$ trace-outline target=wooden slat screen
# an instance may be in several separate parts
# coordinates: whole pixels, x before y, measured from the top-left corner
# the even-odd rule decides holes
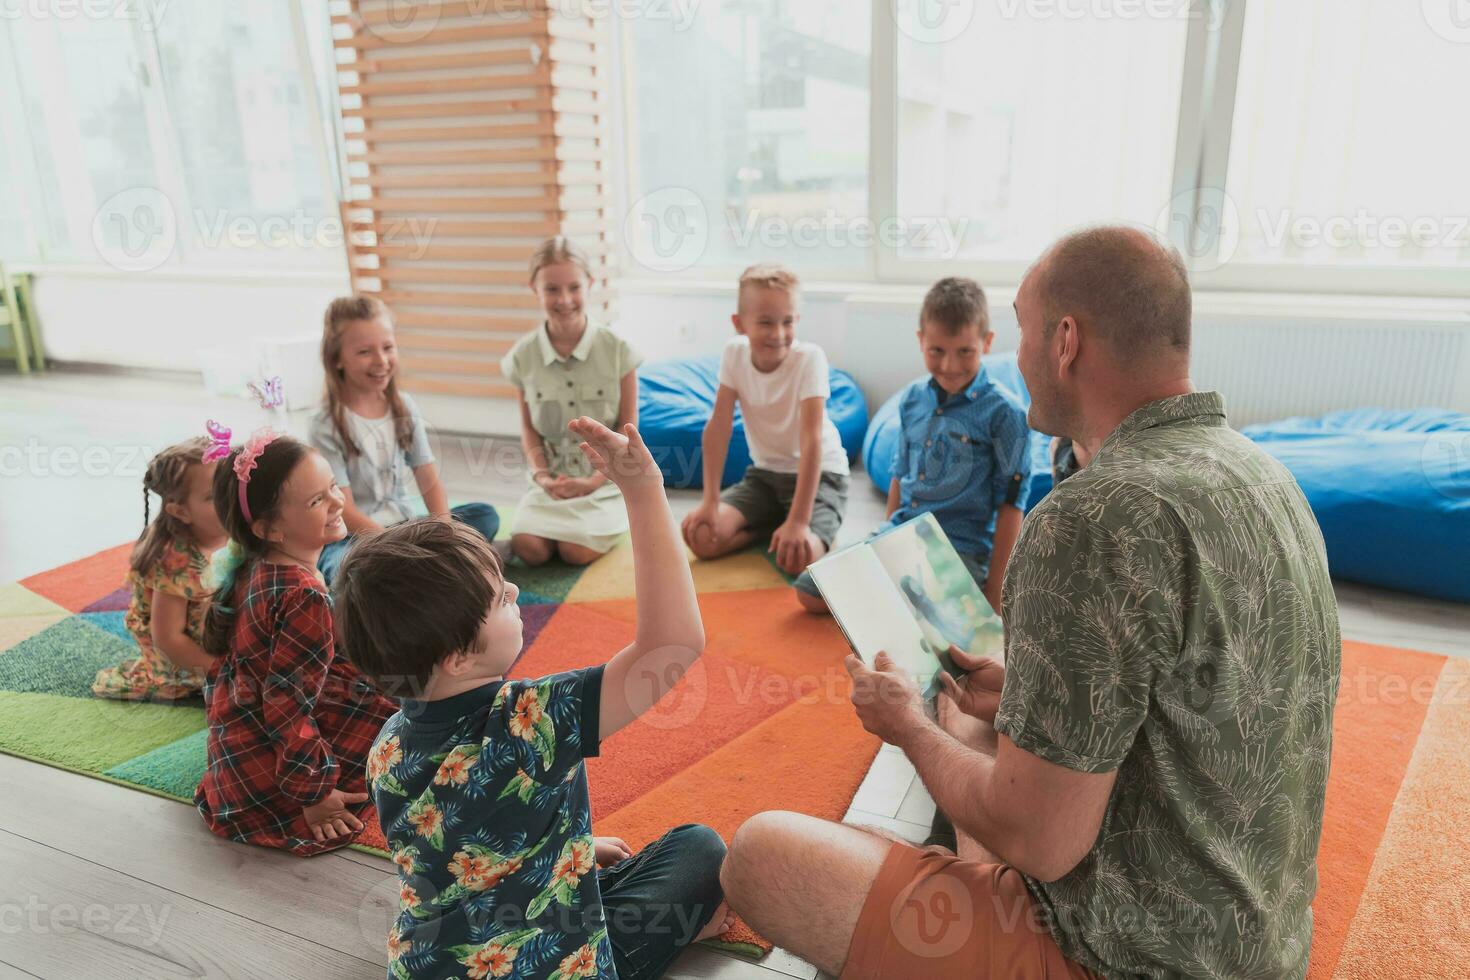
[[[397,320],[404,385],[412,391],[513,399],[515,391],[502,381],[497,362],[514,340],[537,322],[538,306],[526,283],[527,260],[535,244],[553,234],[566,234],[587,250],[594,263],[591,314],[607,321],[613,315],[609,284],[615,255],[609,222],[609,81],[604,19],[570,16],[545,0],[446,0],[408,5],[400,0],[335,0],[332,18],[348,170],[348,191],[342,209],[353,289],[383,298]]]

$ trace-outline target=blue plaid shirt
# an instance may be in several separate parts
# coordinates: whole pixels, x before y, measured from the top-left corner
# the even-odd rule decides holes
[[[900,484],[900,504],[884,530],[931,512],[957,551],[988,567],[992,546],[995,517],[1003,503],[1025,510],[1030,470],[1026,409],[1013,393],[991,380],[983,364],[966,391],[950,396],[931,378],[914,381],[904,390],[900,404],[901,435],[894,451],[892,472]]]

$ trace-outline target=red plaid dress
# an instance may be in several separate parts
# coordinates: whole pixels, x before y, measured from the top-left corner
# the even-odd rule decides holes
[[[303,809],[337,787],[346,792],[365,792],[365,759],[383,723],[399,709],[343,658],[335,657],[329,598],[320,580],[301,566],[256,562],[240,604],[230,650],[208,677],[205,693],[208,725],[207,768],[195,795],[196,805],[212,832],[238,841],[284,849],[305,857],[346,845],[350,837],[318,842],[303,819]],[[360,814],[369,804],[352,808]]]

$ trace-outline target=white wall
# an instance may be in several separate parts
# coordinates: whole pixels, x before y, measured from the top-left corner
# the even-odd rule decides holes
[[[1393,408],[1438,407],[1470,412],[1470,304],[1456,300],[1390,300],[1347,297],[1289,297],[1215,293],[1195,295],[1193,377],[1198,387],[1223,391],[1233,424],[1239,426],[1296,415],[1370,406]],[[874,409],[923,370],[915,334],[923,289],[916,286],[808,287],[797,336],[823,345],[832,363],[852,374]],[[729,319],[735,303],[734,287],[715,283],[678,286],[626,279],[619,286],[619,329],[650,358],[717,353],[733,331]],[[1014,350],[1019,340],[1011,289],[987,290],[995,338],[991,354]]]
[[[1194,376],[1198,386],[1223,390],[1235,425],[1367,405],[1397,408],[1432,406],[1470,412],[1470,310],[1463,301],[1370,300],[1347,297],[1255,297],[1244,294],[1196,295]],[[245,378],[260,375],[263,346],[277,354],[271,373],[282,373],[295,406],[313,402],[320,388],[315,362],[321,313],[330,298],[347,291],[347,281],[330,276],[135,275],[49,270],[37,275],[36,296],[49,355],[52,359],[178,370],[212,369],[218,393],[238,392]],[[808,284],[798,336],[824,346],[833,364],[853,374],[873,409],[923,369],[914,334],[923,288],[909,285],[857,286]],[[618,327],[649,359],[716,354],[732,334],[733,284],[624,279],[617,284]],[[424,413],[439,429],[517,436],[518,417],[508,402],[421,395]],[[1010,290],[989,290],[996,353],[1014,349],[1017,337]]]
[[[49,269],[35,273],[34,294],[48,359],[138,368],[204,372],[217,394],[241,393],[245,381],[269,372],[286,376],[288,394],[297,407],[320,396],[320,370],[316,366],[322,314],[330,300],[349,291],[346,275],[263,275],[166,273],[128,274],[112,271]]]

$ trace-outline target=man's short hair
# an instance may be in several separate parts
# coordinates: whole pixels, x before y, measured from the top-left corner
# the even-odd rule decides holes
[[[1187,267],[1177,249],[1146,232],[1122,226],[1100,226],[1066,236],[1047,252],[1039,270],[1038,295],[1048,335],[1066,315],[1087,321],[1101,332],[1117,357],[1124,359],[1141,355],[1171,351],[1187,355],[1190,349],[1192,305]]]
[[[983,336],[991,333],[988,304],[984,291],[975,280],[965,277],[946,277],[936,282],[927,292],[920,313],[920,326],[933,325],[952,335],[972,325],[978,325]]]
[[[787,292],[794,300],[800,292],[800,280],[794,272],[778,264],[763,263],[750,266],[743,271],[739,278],[737,302],[742,301],[747,289],[778,289]]]
[[[401,696],[420,697],[435,665],[452,653],[471,648],[492,606],[503,571],[499,556],[479,532],[458,521],[424,517],[358,537],[334,578],[334,616],[347,660],[391,694],[395,687]]]

